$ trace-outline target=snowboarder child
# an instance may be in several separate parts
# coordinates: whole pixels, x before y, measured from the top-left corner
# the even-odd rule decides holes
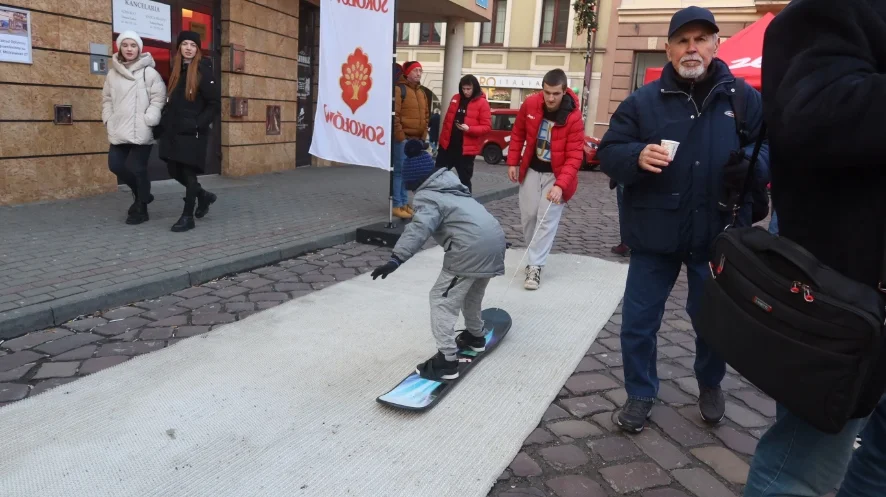
[[[445,251],[442,271],[430,292],[430,308],[431,328],[439,352],[430,359],[416,367],[416,372],[424,378],[438,381],[459,378],[455,326],[460,311],[464,316],[466,329],[457,339],[465,346],[480,353],[485,350],[484,324],[481,318],[482,302],[487,285],[492,277],[504,274],[505,235],[498,221],[479,203],[473,199],[467,187],[462,184],[456,174],[444,168],[435,169],[432,157],[424,150],[426,146],[419,140],[409,140],[405,146],[405,159],[402,172],[406,188],[415,192],[414,199],[415,214],[395,246],[390,261],[372,272],[373,281],[379,276],[384,279],[418,252],[431,236]]]

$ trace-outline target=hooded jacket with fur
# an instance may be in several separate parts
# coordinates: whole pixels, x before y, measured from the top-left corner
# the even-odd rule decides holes
[[[102,93],[102,121],[106,126],[109,142],[114,145],[127,144],[144,145],[154,143],[152,128],[160,122],[161,112],[166,100],[166,86],[160,74],[154,69],[155,63],[150,53],[143,53],[128,67],[121,63],[117,54],[111,58],[111,68],[106,78]]]

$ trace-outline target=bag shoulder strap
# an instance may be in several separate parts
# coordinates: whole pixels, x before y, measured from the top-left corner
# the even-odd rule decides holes
[[[405,84],[400,83],[398,86],[400,90],[401,96],[401,102],[406,100],[406,93],[407,89]]]
[[[750,134],[747,128],[746,115],[746,97],[747,87],[744,78],[736,78],[735,83],[735,93],[732,99],[730,100],[732,107],[737,134],[740,142],[740,147],[744,147],[750,142],[749,138]]]
[[[765,140],[767,132],[767,126],[765,121],[761,123],[758,137],[755,143],[754,149],[749,161],[749,163],[743,188],[739,199],[744,199],[749,191],[751,190],[756,164],[764,140]],[[743,204],[740,200],[733,208],[733,216],[732,225],[734,226],[737,220],[738,212]]]

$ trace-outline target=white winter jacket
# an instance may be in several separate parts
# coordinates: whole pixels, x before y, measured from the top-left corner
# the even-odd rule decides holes
[[[142,53],[136,61],[128,68],[121,63],[116,53],[111,59],[112,63],[104,84],[102,95],[102,121],[106,126],[109,142],[114,145],[125,144],[133,144],[142,145],[154,143],[152,127],[160,123],[161,112],[166,100],[166,86],[160,74],[154,69],[155,63],[150,53]]]

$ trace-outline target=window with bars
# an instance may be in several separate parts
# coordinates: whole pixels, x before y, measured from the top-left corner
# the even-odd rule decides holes
[[[424,45],[439,45],[441,42],[441,35],[443,28],[443,23],[420,23],[420,33],[419,44]]]
[[[410,23],[397,23],[397,43],[403,45],[408,45],[410,37]]]
[[[541,32],[539,45],[543,46],[565,46],[566,44],[568,29],[570,4],[569,0],[544,0],[542,8]]]
[[[492,14],[492,18],[490,22],[481,23],[480,32],[480,45],[503,45],[505,32],[505,27],[507,8],[507,0],[494,0]]]

